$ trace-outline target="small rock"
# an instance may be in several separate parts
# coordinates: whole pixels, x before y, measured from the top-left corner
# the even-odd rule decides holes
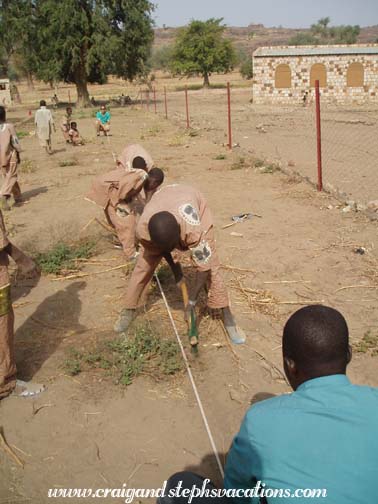
[[[288,166],[290,167],[294,167],[295,166],[295,162],[293,160],[289,160],[288,162]]]
[[[327,209],[332,210],[334,208],[333,205],[329,205],[328,204]]]
[[[342,210],[343,213],[347,213],[351,211],[353,209],[349,206],[345,206]]]
[[[374,211],[378,211],[378,200],[374,200],[370,201],[367,205],[367,208]]]
[[[362,212],[366,211],[367,210],[367,206],[363,204],[359,203],[358,203],[356,207],[357,211]]]
[[[355,253],[360,255],[364,255],[366,252],[366,248],[364,247],[358,247],[353,250],[354,252]]]

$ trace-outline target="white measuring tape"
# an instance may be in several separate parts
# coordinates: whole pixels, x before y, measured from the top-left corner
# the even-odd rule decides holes
[[[201,414],[204,423],[210,442],[212,449],[213,450],[222,479],[224,478],[224,472],[219,456],[207,419],[199,394],[197,387],[195,383],[185,351],[183,346],[168,303],[159,279],[155,273],[155,278],[159,287],[161,294],[167,310],[170,320],[180,348],[186,368]]]

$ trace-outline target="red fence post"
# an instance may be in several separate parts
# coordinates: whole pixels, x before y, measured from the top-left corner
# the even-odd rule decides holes
[[[316,107],[316,119],[317,141],[317,158],[318,176],[318,180],[317,187],[318,191],[322,191],[323,187],[322,174],[322,151],[321,146],[322,148],[321,137],[321,124],[320,103],[320,99],[319,80],[316,80],[315,83]]]
[[[164,85],[164,93],[165,109],[165,116],[167,120],[168,118],[168,114],[167,101],[167,97],[166,88]]]
[[[156,115],[157,112],[156,96],[156,89],[154,85],[153,91],[154,105],[154,111]]]
[[[228,107],[228,147],[231,151],[232,147],[232,133],[231,114],[231,97],[230,84],[228,81],[227,85],[227,89]]]
[[[188,94],[187,86],[185,86],[185,92],[186,110],[186,117],[187,129],[191,128],[190,127],[189,109]]]
[[[70,106],[71,104],[71,100],[70,89],[68,92],[68,100]]]
[[[190,126],[189,109],[189,108],[188,89],[186,85],[185,88],[185,98],[186,116],[186,126],[189,130]]]

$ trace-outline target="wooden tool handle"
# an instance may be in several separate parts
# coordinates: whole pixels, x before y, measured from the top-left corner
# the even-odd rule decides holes
[[[184,280],[181,284],[181,289],[184,305],[185,309],[187,307],[189,302],[189,298],[187,286],[185,281]]]

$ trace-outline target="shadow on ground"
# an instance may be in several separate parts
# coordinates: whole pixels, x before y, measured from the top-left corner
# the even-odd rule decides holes
[[[86,282],[81,281],[72,283],[62,290],[48,297],[39,305],[35,311],[20,327],[16,332],[16,361],[19,372],[21,378],[29,380],[56,351],[65,337],[76,335],[86,331],[86,327],[80,324],[79,321],[82,305],[79,295],[80,291],[85,288]]]

